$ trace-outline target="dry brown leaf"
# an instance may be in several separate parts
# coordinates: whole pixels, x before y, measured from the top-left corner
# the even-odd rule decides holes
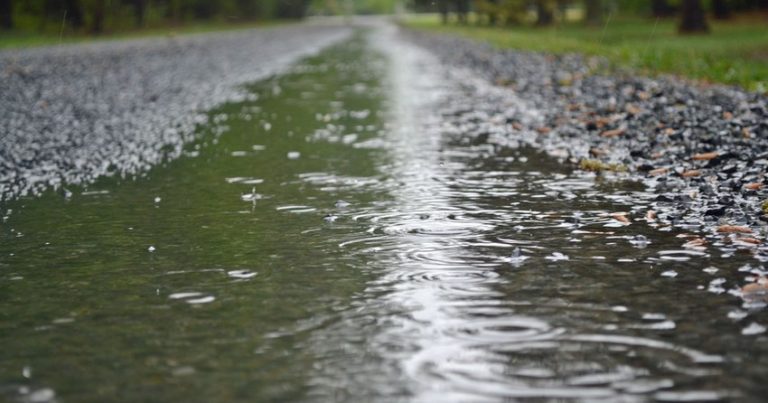
[[[754,244],[758,245],[762,243],[761,241],[755,238],[747,237],[739,237],[735,239],[737,240],[736,241],[744,242],[745,243]]]
[[[523,130],[523,125],[521,123],[517,122],[513,122],[512,125],[512,127],[516,130]]]
[[[594,157],[604,156],[608,154],[608,151],[604,149],[594,147],[589,150],[589,154]]]
[[[683,245],[684,248],[699,248],[704,247],[707,243],[706,239],[700,238],[696,238],[690,240],[684,244]]]
[[[639,91],[635,93],[640,100],[646,100],[650,99],[651,96],[650,93],[643,91]]]
[[[724,111],[722,117],[726,120],[732,120],[733,118],[733,114],[731,112],[727,111]]]
[[[701,171],[699,170],[688,170],[686,171],[685,171],[680,175],[684,178],[693,177],[697,177],[701,175]]]
[[[754,182],[755,183],[751,183],[744,185],[745,188],[749,190],[757,190],[761,188],[762,187],[762,183]]]
[[[601,135],[603,137],[615,137],[621,135],[625,133],[626,129],[622,128],[618,128],[618,129],[607,130],[602,132]]]
[[[625,107],[625,112],[632,115],[637,115],[641,113],[641,109],[636,106],[632,104],[626,104]]]
[[[667,128],[664,130],[664,134],[669,136],[675,134],[675,130],[672,128]]]
[[[717,152],[709,152],[705,153],[700,153],[696,154],[691,158],[694,160],[711,160],[717,157],[718,157],[719,153]]]
[[[722,233],[752,233],[752,230],[748,227],[744,226],[726,225],[722,225],[717,228],[717,232]]]
[[[631,223],[629,219],[626,217],[626,213],[614,213],[610,216],[614,219],[620,222],[625,224],[629,224]]]
[[[758,283],[752,283],[748,284],[743,287],[742,288],[742,292],[746,294],[768,293],[768,284],[762,283],[756,282]]]
[[[660,167],[649,171],[649,175],[653,176],[657,176],[666,174],[668,172],[668,168],[664,167]]]
[[[655,221],[656,217],[656,213],[652,210],[648,210],[646,214],[646,220],[649,222]]]
[[[744,138],[751,138],[751,133],[749,129],[745,127],[746,128],[742,128],[741,131]]]
[[[541,127],[537,129],[537,132],[540,134],[548,134],[551,130],[551,128],[547,127]]]

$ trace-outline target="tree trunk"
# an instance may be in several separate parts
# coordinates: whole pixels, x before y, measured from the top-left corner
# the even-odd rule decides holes
[[[12,0],[0,0],[0,30],[8,30],[13,29],[13,13]]]
[[[651,5],[652,11],[652,16],[657,18],[661,18],[668,17],[672,15],[672,9],[666,0],[653,0]]]
[[[90,31],[94,34],[100,34],[104,32],[105,8],[105,0],[97,0],[93,2],[92,11],[92,17]]]
[[[488,2],[491,6],[487,13],[489,25],[496,25],[498,21],[498,0],[488,0]]]
[[[65,0],[64,3],[65,12],[66,16],[66,20],[73,28],[78,29],[82,28],[84,25],[83,11],[80,4],[77,0]]]
[[[146,12],[147,0],[133,0],[134,18],[135,26],[139,28],[143,27],[145,24],[145,16]]]
[[[456,0],[456,8],[458,19],[460,24],[467,24],[468,20],[469,4],[469,0]]]
[[[448,23],[448,15],[449,9],[448,4],[448,0],[438,0],[438,9],[441,16],[441,20],[444,25]]]
[[[714,17],[721,20],[730,18],[730,9],[728,3],[724,0],[712,0],[712,9]]]
[[[536,25],[540,26],[544,26],[551,25],[554,20],[553,12],[549,7],[546,0],[537,0],[536,2],[537,18]]]
[[[586,16],[585,20],[588,25],[595,26],[599,26],[602,22],[602,0],[586,0],[585,3],[586,12]]]
[[[706,20],[706,16],[700,0],[683,0],[681,4],[681,19],[679,27],[679,32],[684,33],[705,33],[709,31],[709,28]]]

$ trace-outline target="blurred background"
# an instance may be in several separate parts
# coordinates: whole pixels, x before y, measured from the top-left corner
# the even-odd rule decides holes
[[[0,0],[0,48],[21,47],[85,40],[95,36],[134,36],[211,31],[279,23],[311,17],[350,15],[398,15],[400,23],[412,28],[465,36],[487,42],[497,47],[555,53],[572,52],[605,57],[618,66],[631,68],[644,74],[675,73],[696,80],[738,85],[751,91],[766,92],[768,72],[768,0],[76,0]]]

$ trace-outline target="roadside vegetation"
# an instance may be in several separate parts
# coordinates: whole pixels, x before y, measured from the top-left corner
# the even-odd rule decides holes
[[[305,16],[310,6],[310,0],[76,0],[0,0],[0,48],[37,46],[104,38],[167,35],[204,32],[253,27],[278,21],[295,20]]]
[[[421,14],[407,20],[406,24],[411,27],[441,33],[458,35],[486,42],[497,48],[562,53],[579,53],[607,58],[614,67],[630,69],[644,75],[673,74],[700,81],[737,85],[752,91],[768,92],[768,12],[763,4],[747,8],[731,7],[723,17],[716,18],[712,9],[709,15],[701,14],[704,28],[691,33],[683,29],[685,19],[679,4],[670,2],[662,12],[651,7],[653,1],[644,3],[617,1],[601,3],[598,17],[589,16],[586,2],[572,1],[557,9],[554,2],[543,23],[537,7],[523,7],[516,9],[496,9],[496,15],[477,11],[488,10],[488,1],[475,2],[468,12],[462,16],[457,7],[444,9],[444,14]],[[735,1],[724,4],[735,6]]]

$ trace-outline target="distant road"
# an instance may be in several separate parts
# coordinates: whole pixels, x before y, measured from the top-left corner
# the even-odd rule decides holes
[[[145,39],[126,40],[0,51],[0,201],[37,193],[49,187],[88,183],[103,175],[133,175],[144,171],[167,156],[179,156],[184,143],[192,139],[195,124],[205,117],[200,114],[219,104],[245,96],[239,84],[255,81],[277,72],[299,59],[347,37],[352,30],[341,23],[316,21],[308,23],[261,29]]]

